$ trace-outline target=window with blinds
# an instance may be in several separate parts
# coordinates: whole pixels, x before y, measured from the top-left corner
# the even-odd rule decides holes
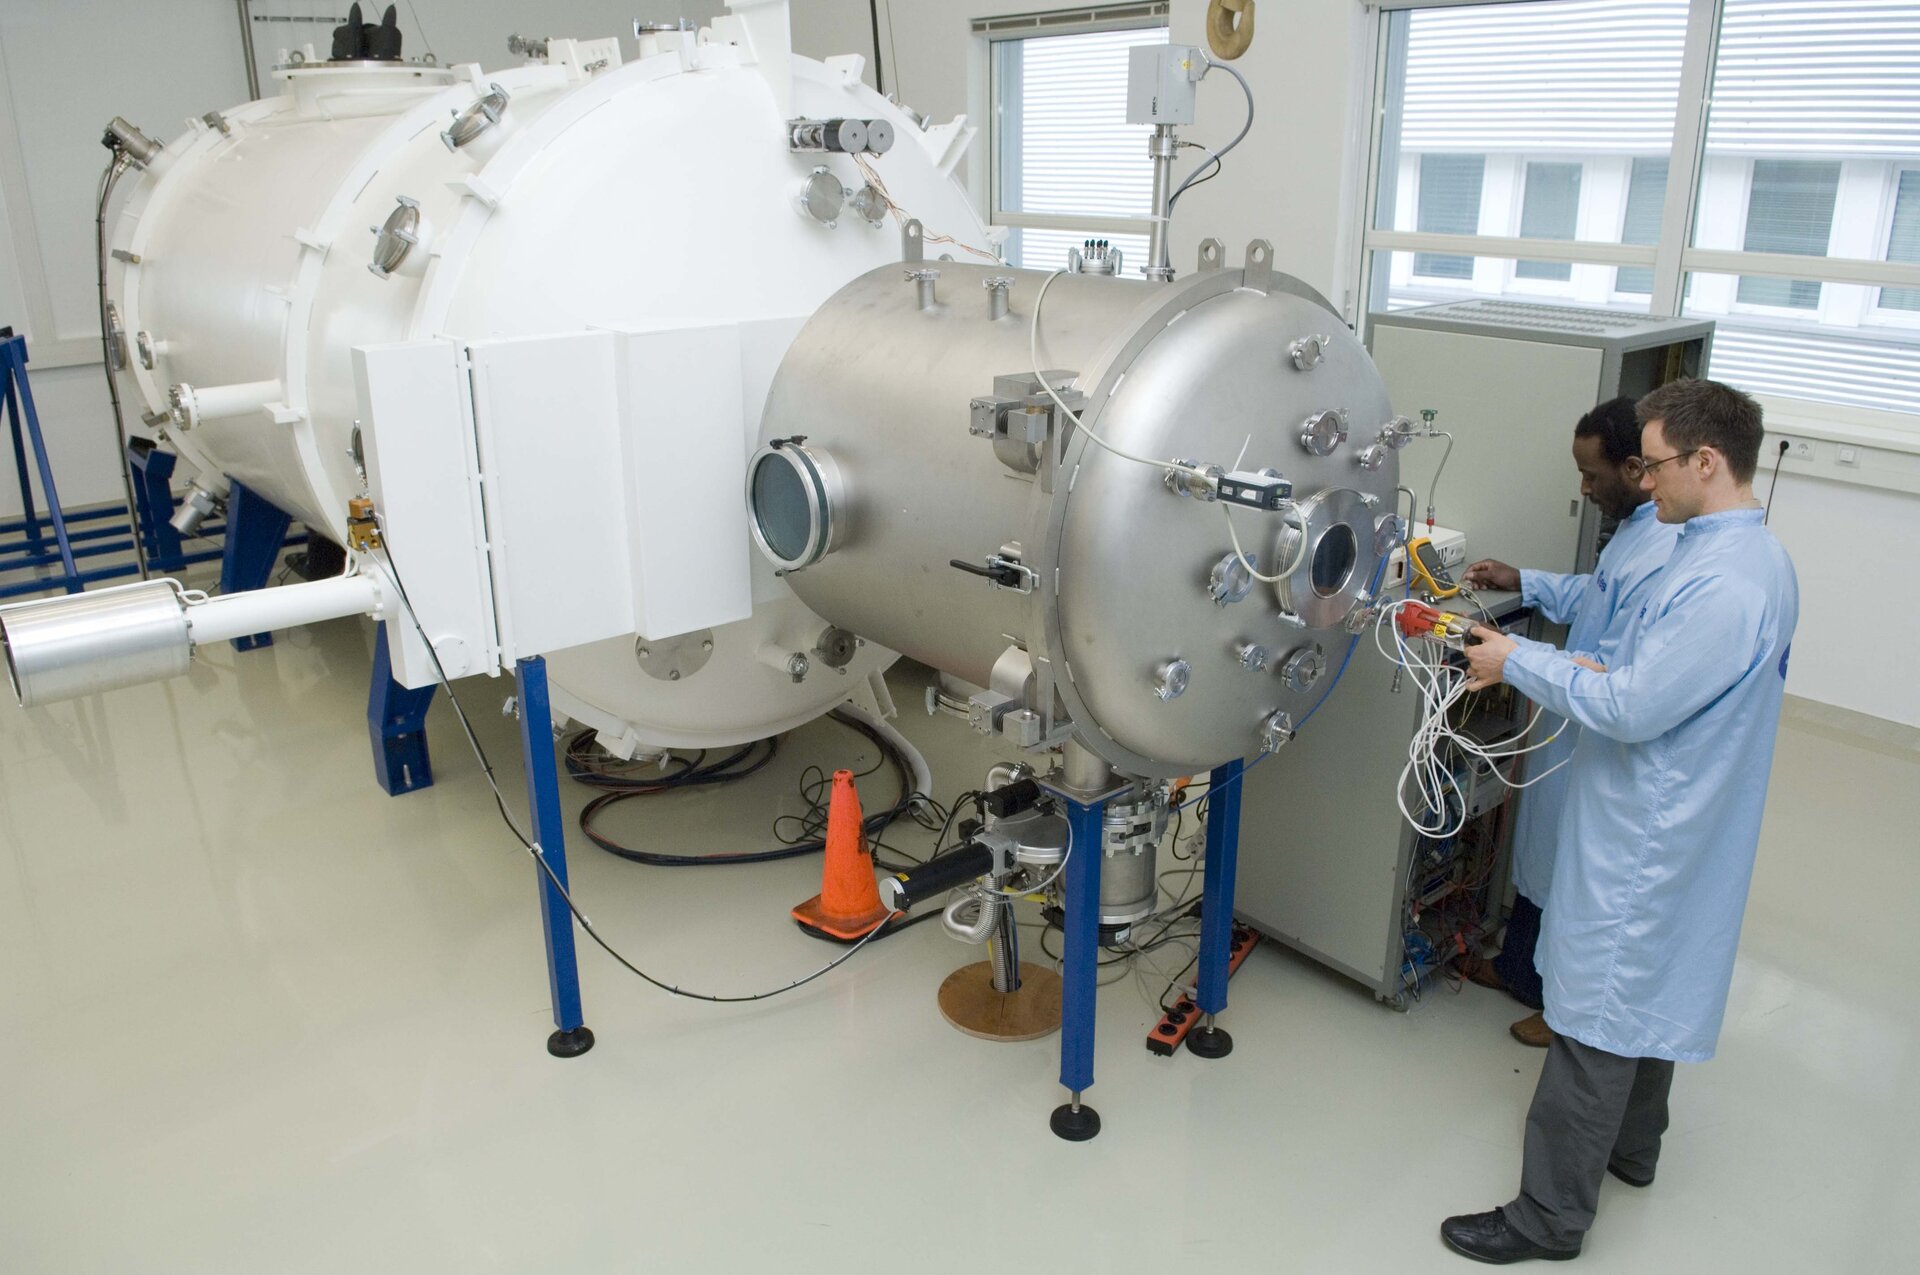
[[[1825,256],[1831,235],[1841,169],[1841,164],[1788,160],[1756,160],[1751,170],[1743,246],[1745,251],[1816,256]],[[1744,304],[1811,310],[1818,308],[1821,287],[1818,283],[1742,276],[1737,289],[1737,299]]]
[[[1693,247],[1819,259],[1898,262],[1914,256],[1914,199],[1901,206],[1907,166],[1920,161],[1920,5],[1882,0],[1724,0],[1694,219]],[[1820,278],[1816,271],[1796,279],[1696,269],[1687,278],[1685,313],[1717,319],[1712,373],[1749,389],[1798,398],[1920,414],[1920,331],[1901,302],[1920,298],[1920,290]]]
[[[1475,155],[1429,154],[1420,156],[1418,167],[1419,186],[1417,224],[1422,232],[1472,235],[1478,231],[1486,157]],[[1455,254],[1419,253],[1413,258],[1413,273],[1437,279],[1472,279],[1473,257]]]
[[[1719,324],[1712,373],[1752,389],[1787,396],[1920,414],[1920,7],[1910,0],[1719,0],[1709,84],[1700,96],[1679,100],[1689,40],[1708,34],[1691,16],[1716,0],[1542,0],[1400,8],[1385,0],[1375,206],[1369,218],[1367,307],[1377,311],[1485,295],[1549,295],[1578,304],[1713,317]],[[1692,211],[1690,241],[1662,244],[1670,183]],[[1566,246],[1540,260],[1508,244],[1475,253],[1458,236]],[[1676,150],[1690,159],[1682,171],[1670,163]]]
[[[993,223],[1011,228],[1005,250],[1011,264],[1044,270],[1065,267],[1068,250],[1096,238],[1122,250],[1127,273],[1145,261],[1151,206],[1152,170],[1146,152],[1149,127],[1125,123],[1128,52],[1136,46],[1168,42],[1164,3],[995,20],[974,28],[990,39],[993,112]]]
[[[1635,157],[1631,164],[1622,235],[1622,243],[1652,246],[1658,243],[1666,191],[1669,165],[1667,158]],[[1614,290],[1620,294],[1651,295],[1653,275],[1650,267],[1622,267],[1617,270]]]
[[[1898,174],[1894,206],[1891,218],[1887,259],[1891,262],[1920,264],[1920,168],[1902,169]],[[1878,307],[1890,310],[1920,312],[1920,288],[1883,288],[1878,299]]]
[[[1573,240],[1576,230],[1583,165],[1577,162],[1528,162],[1525,167],[1524,195],[1520,220],[1520,237]],[[1516,264],[1516,278],[1570,282],[1572,267],[1566,263],[1521,260]]]
[[[1662,216],[1664,161],[1672,140],[1690,0],[1538,0],[1534,3],[1476,4],[1390,13],[1383,66],[1384,106],[1374,229],[1380,231],[1653,245]],[[1513,294],[1646,310],[1651,269],[1443,252],[1415,247],[1415,251],[1381,253],[1374,265],[1369,305],[1377,310],[1477,296]]]

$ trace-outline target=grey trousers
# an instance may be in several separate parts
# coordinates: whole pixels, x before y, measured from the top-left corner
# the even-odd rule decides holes
[[[1595,1216],[1600,1187],[1609,1162],[1626,1176],[1643,1182],[1653,1179],[1662,1136],[1668,1126],[1668,1100],[1674,1065],[1669,1060],[1624,1058],[1557,1034],[1551,1043],[1527,1119],[1520,1195],[1502,1209],[1509,1226],[1538,1245],[1560,1249],[1578,1249]]]

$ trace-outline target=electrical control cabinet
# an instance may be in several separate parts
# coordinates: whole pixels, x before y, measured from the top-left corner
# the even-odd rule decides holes
[[[1657,319],[1629,313],[1485,298],[1371,316],[1370,348],[1398,412],[1417,418],[1423,409],[1436,410],[1436,427],[1453,433],[1454,445],[1434,495],[1441,521],[1467,529],[1478,556],[1561,573],[1592,568],[1606,531],[1595,509],[1582,500],[1570,449],[1575,422],[1597,404],[1622,395],[1638,397],[1676,378],[1700,375],[1711,355],[1712,321]],[[1402,452],[1402,478],[1425,513],[1443,449],[1422,445]]]
[[[1247,772],[1237,908],[1255,928],[1358,980],[1383,1001],[1403,1007],[1450,961],[1499,930],[1509,902],[1508,842],[1522,791],[1463,763],[1453,782],[1466,819],[1459,837],[1438,840],[1415,833],[1400,812],[1395,796],[1421,709],[1419,697],[1365,634],[1339,686],[1304,729],[1313,746],[1285,749]],[[1457,533],[1435,530],[1435,548],[1456,579],[1467,561],[1483,557],[1560,572],[1590,569],[1609,530],[1583,497],[1570,452],[1573,425],[1593,406],[1619,395],[1637,397],[1677,377],[1699,375],[1709,361],[1713,324],[1488,298],[1372,316],[1369,346],[1399,413],[1416,418],[1429,408],[1454,445],[1423,441],[1402,451],[1402,480],[1415,496],[1418,534],[1431,507],[1443,523],[1466,529],[1472,554]],[[1518,732],[1533,709],[1523,698],[1503,686],[1472,701],[1472,720],[1456,723],[1484,740]],[[1506,627],[1550,639],[1558,634],[1535,620],[1512,594],[1485,600]],[[1381,591],[1391,597],[1405,588],[1404,565],[1396,554]],[[1456,597],[1448,608],[1471,612],[1471,602]]]
[[[1462,764],[1454,782],[1468,815],[1459,836],[1439,840],[1419,835],[1402,816],[1395,795],[1421,709],[1418,693],[1404,678],[1396,691],[1395,666],[1378,652],[1369,631],[1362,635],[1339,685],[1302,730],[1312,745],[1285,747],[1245,772],[1236,912],[1257,930],[1362,983],[1380,1000],[1402,1009],[1426,991],[1448,960],[1492,937],[1503,919],[1509,888],[1509,845],[1516,793],[1498,779]],[[1528,702],[1503,685],[1469,698],[1456,722],[1485,743],[1517,735],[1532,711]],[[1482,596],[1505,629],[1525,633],[1533,617],[1513,594]],[[1471,605],[1457,600],[1447,608],[1471,613]]]

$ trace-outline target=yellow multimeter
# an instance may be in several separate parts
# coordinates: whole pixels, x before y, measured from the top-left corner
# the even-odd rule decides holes
[[[1407,544],[1407,558],[1413,575],[1423,589],[1436,599],[1450,598],[1461,592],[1461,586],[1451,580],[1438,550],[1429,537],[1418,537]]]

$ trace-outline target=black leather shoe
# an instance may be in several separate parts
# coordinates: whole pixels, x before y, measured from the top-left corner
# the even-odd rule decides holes
[[[1442,1222],[1440,1230],[1442,1241],[1455,1252],[1479,1262],[1490,1264],[1509,1264],[1532,1259],[1553,1260],[1570,1260],[1580,1255],[1580,1249],[1555,1249],[1536,1244],[1509,1225],[1501,1209],[1489,1212],[1451,1217]]]
[[[1650,1175],[1643,1179],[1630,1176],[1610,1161],[1607,1167],[1608,1173],[1628,1185],[1637,1189],[1643,1189],[1650,1186],[1654,1180],[1654,1176]]]

